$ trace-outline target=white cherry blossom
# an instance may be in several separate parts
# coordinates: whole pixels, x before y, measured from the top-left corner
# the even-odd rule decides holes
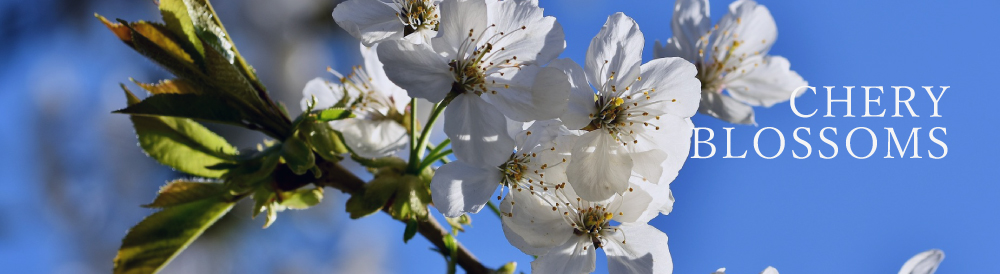
[[[770,266],[761,272],[759,273],[762,274],[779,274],[777,270],[773,267]],[[721,268],[712,273],[713,274],[725,274],[725,268]]]
[[[698,69],[698,77],[702,82],[702,98],[699,111],[728,122],[740,124],[755,124],[753,106],[769,107],[789,99],[796,88],[807,85],[806,81],[790,68],[790,62],[783,57],[767,55],[777,36],[777,29],[773,18],[767,8],[749,0],[736,1],[729,6],[729,12],[713,27],[710,22],[708,0],[676,0],[671,26],[674,35],[663,45],[657,42],[655,53],[656,57],[681,57],[695,64]],[[728,95],[722,94],[723,90],[728,91]]]
[[[587,273],[595,271],[596,249],[603,248],[608,258],[609,273],[671,273],[673,267],[666,234],[647,224],[646,212],[656,212],[655,199],[635,184],[631,185],[625,193],[600,202],[590,202],[576,195],[571,185],[563,184],[541,193],[513,192],[504,199],[501,205],[504,232],[510,243],[527,254],[539,256],[532,264],[532,273]]]
[[[356,117],[330,122],[331,127],[341,132],[345,143],[356,155],[366,158],[373,158],[389,156],[406,147],[408,140],[407,131],[399,122],[406,111],[407,104],[410,100],[405,91],[388,80],[374,48],[360,46],[365,65],[361,67],[355,67],[350,75],[344,76],[334,70],[329,71],[339,78],[336,82],[328,82],[320,78],[309,81],[303,91],[304,97],[301,102],[301,106],[304,111],[312,99],[316,99],[314,109],[319,110],[333,107],[339,103],[352,110]]]
[[[627,183],[633,170],[652,182],[658,182],[663,175],[673,179],[687,157],[693,125],[689,118],[696,112],[700,98],[700,83],[696,77],[697,71],[692,64],[680,58],[661,58],[641,65],[642,50],[644,38],[635,21],[620,12],[609,17],[605,25],[592,41],[588,50],[585,70],[569,59],[556,60],[549,66],[561,68],[569,75],[572,88],[569,107],[561,118],[569,129],[581,129],[584,133],[577,139],[572,151],[573,160],[568,167],[569,180],[581,197],[593,201],[605,200],[616,193],[623,194],[628,187]],[[597,89],[596,96],[590,85]]]
[[[523,131],[520,123],[512,122],[515,126],[511,130],[516,145],[515,150],[504,163],[498,166],[482,166],[460,160],[446,164],[438,169],[431,182],[432,198],[436,206],[443,215],[450,217],[456,217],[466,213],[477,213],[482,209],[499,185],[513,192],[528,191],[546,191],[566,182],[565,173],[565,163],[568,159],[568,147],[561,137],[570,134],[558,120],[536,121]]]
[[[372,46],[377,43],[389,40],[397,40],[405,38],[416,43],[422,43],[435,36],[439,21],[438,3],[442,0],[348,0],[336,6],[333,12],[333,17],[338,24],[349,33],[367,46]]]
[[[438,36],[426,44],[416,44],[406,41],[387,41],[379,47],[379,54],[386,66],[386,73],[392,81],[408,91],[411,96],[438,102],[448,98],[445,114],[445,132],[451,140],[456,159],[478,166],[498,166],[506,161],[513,147],[513,140],[505,133],[507,118],[519,121],[554,119],[564,112],[569,91],[566,75],[557,69],[538,67],[555,58],[565,47],[562,29],[553,17],[544,17],[536,1],[526,0],[445,0],[440,5],[441,20]]]
[[[906,262],[905,262],[898,273],[901,274],[934,274],[945,256],[943,251],[938,249],[933,249],[919,253]]]

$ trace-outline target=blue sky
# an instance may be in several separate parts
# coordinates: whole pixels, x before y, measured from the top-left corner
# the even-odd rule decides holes
[[[722,266],[732,273],[757,273],[769,265],[784,273],[894,273],[908,257],[930,248],[942,248],[947,256],[938,273],[972,273],[994,268],[1000,242],[1000,186],[997,182],[996,155],[1000,155],[998,120],[993,109],[1000,96],[994,89],[1000,34],[994,28],[999,4],[992,1],[941,2],[937,1],[763,1],[777,21],[779,36],[770,54],[787,57],[794,69],[814,86],[836,86],[842,97],[843,86],[855,86],[853,112],[858,117],[844,118],[844,104],[834,104],[835,118],[794,116],[786,103],[756,110],[758,126],[733,126],[700,114],[692,118],[696,126],[715,129],[717,156],[707,159],[689,159],[672,186],[676,200],[674,212],[651,222],[669,235],[676,273],[709,273]],[[62,162],[80,177],[69,182],[98,187],[79,190],[87,206],[120,197],[101,196],[101,191],[117,187],[101,183],[123,170],[95,171],[80,162],[112,163],[102,151],[132,150],[130,157],[142,156],[125,128],[101,125],[101,118],[120,104],[115,83],[125,81],[135,70],[150,66],[133,53],[95,57],[74,54],[76,41],[95,47],[125,47],[105,33],[62,30],[44,37],[21,40],[0,68],[0,110],[0,143],[8,156],[0,160],[0,172],[6,175],[0,187],[0,263],[25,272],[67,272],[66,261],[81,260],[64,243],[74,230],[52,226],[53,213],[43,210],[41,165],[48,165],[32,147],[53,137],[39,136],[37,132],[52,132],[70,139],[57,150],[68,154]],[[609,15],[621,11],[637,20],[646,38],[645,61],[651,59],[653,41],[669,39],[672,1],[540,0],[542,6],[564,26],[568,46],[563,56],[582,62],[589,43]],[[345,224],[340,214],[331,231],[386,234],[390,256],[399,257],[386,265],[393,272],[443,273],[444,263],[421,238],[401,244],[402,225],[381,215]],[[496,266],[515,259],[527,271],[530,258],[506,243],[496,218],[486,213],[474,216],[473,228],[458,238],[487,264]],[[892,86],[911,86],[918,91],[912,106],[920,117],[863,118],[863,86],[885,86],[882,104],[891,115]],[[240,217],[250,229],[248,237],[271,238],[270,244],[332,245],[344,241],[314,236],[323,232],[307,231],[306,236],[288,236],[303,232],[289,223],[311,216],[295,211],[266,231],[258,231],[259,222]],[[920,127],[921,159],[883,159],[887,151],[885,127],[891,127],[904,137],[912,127]],[[844,148],[847,132],[857,127],[868,127],[878,135],[878,149],[872,159],[853,159]],[[753,135],[762,127],[776,127],[785,135],[786,149],[779,158],[767,161],[754,154]],[[136,206],[151,197],[129,198],[138,201],[115,217],[90,221],[125,223],[103,228],[112,239],[147,212]],[[823,127],[836,127],[840,153],[835,159],[820,159],[815,150],[831,151],[817,136]],[[353,64],[355,52],[340,58],[339,50],[355,50],[351,41],[328,45],[333,60],[329,65],[344,71]],[[813,147],[813,156],[802,160],[792,158],[791,152],[805,153],[790,135],[796,127],[810,127],[812,134],[804,137]],[[55,103],[63,112],[76,114],[79,118],[48,125],[36,110]],[[939,105],[941,117],[929,117],[933,106],[920,86],[950,86]],[[825,89],[801,97],[798,108],[825,113]],[[945,159],[930,159],[925,152],[942,153],[926,134],[933,127],[947,127],[947,135],[936,135],[949,146]],[[733,127],[733,153],[747,152],[747,159],[723,159],[725,127]],[[150,194],[172,175],[162,170],[139,176],[155,183],[144,186]],[[770,131],[761,136],[761,151],[777,152],[777,138]],[[712,1],[712,22],[722,17],[729,2]],[[315,260],[344,255],[336,249],[313,249]],[[860,134],[852,143],[862,154],[871,147],[867,134]],[[41,85],[59,86],[58,93],[38,95],[25,92]],[[329,212],[342,212],[342,200],[331,199],[326,206]],[[155,19],[155,10],[148,9],[127,19]],[[253,63],[254,48],[234,34]],[[237,257],[249,248],[227,249]],[[108,7],[101,13],[128,13]],[[245,261],[268,259],[257,253]],[[86,74],[92,70],[105,71],[98,77]],[[108,140],[107,130],[121,136]],[[598,273],[607,271],[599,258]]]

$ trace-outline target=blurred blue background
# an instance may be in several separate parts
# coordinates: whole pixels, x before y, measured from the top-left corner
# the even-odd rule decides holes
[[[710,273],[721,266],[733,273],[757,273],[771,264],[782,273],[894,273],[911,255],[936,247],[948,254],[938,273],[974,273],[991,270],[1000,254],[1000,185],[997,181],[998,129],[994,108],[1000,96],[995,92],[998,37],[995,1],[763,1],[776,19],[780,35],[770,54],[787,57],[795,70],[814,86],[835,86],[842,97],[844,86],[855,86],[853,118],[844,118],[844,103],[834,104],[835,118],[798,118],[785,103],[756,110],[758,126],[733,126],[733,153],[748,151],[746,159],[723,159],[726,123],[699,114],[693,119],[696,126],[713,128],[718,153],[710,159],[690,159],[672,185],[677,202],[673,213],[651,222],[669,235],[676,273]],[[170,76],[120,43],[92,15],[93,11],[112,18],[158,21],[158,13],[152,1],[0,0],[0,141],[5,156],[0,159],[0,263],[7,271],[21,273],[108,273],[111,261],[126,229],[152,211],[137,206],[152,200],[160,184],[181,176],[145,157],[138,147],[126,116],[109,114],[125,104],[117,85],[131,77],[148,83]],[[282,213],[273,227],[262,231],[263,220],[250,220],[249,204],[241,205],[170,265],[167,273],[444,273],[445,263],[422,238],[402,244],[403,225],[382,214],[351,222],[343,212],[344,197],[331,190],[322,205],[311,210]],[[337,1],[303,0],[218,0],[213,2],[240,48],[278,100],[296,106],[305,81],[325,74],[327,65],[344,72],[360,62],[355,41],[334,24],[329,15]],[[646,36],[645,60],[651,59],[653,41],[669,39],[672,1],[541,0],[541,5],[564,26],[568,47],[563,55],[582,63],[588,43],[610,14],[621,11],[635,18]],[[473,216],[473,227],[458,238],[490,267],[516,260],[525,272],[531,259],[506,243],[495,217],[486,213]],[[891,86],[902,85],[918,89],[913,106],[920,118],[861,118],[864,85],[886,86],[881,105],[893,114]],[[904,138],[912,127],[920,127],[920,159],[885,159],[887,141],[884,127],[892,127]],[[766,160],[754,154],[753,135],[762,127],[778,127],[786,138],[786,149],[778,159]],[[872,158],[861,160],[851,157],[844,148],[847,131],[864,126],[878,134],[878,149]],[[213,127],[237,145],[250,147],[265,136],[227,127]],[[826,161],[815,151],[832,152],[817,136],[822,127],[837,127],[838,157]],[[803,136],[814,148],[810,159],[792,159],[791,152],[806,153],[790,136],[796,127],[810,127],[813,135]],[[946,127],[948,135],[937,134],[948,146],[948,157],[938,160],[927,158],[927,151],[942,152],[926,135],[932,127]],[[940,103],[940,118],[931,118],[932,104],[920,86],[951,86]],[[825,89],[800,98],[800,109],[825,111]],[[774,132],[761,135],[761,151],[773,155],[779,145]],[[866,133],[852,140],[856,152],[864,154],[872,146]],[[730,2],[711,2],[713,23],[722,17]],[[598,259],[598,272],[606,272],[604,258]]]

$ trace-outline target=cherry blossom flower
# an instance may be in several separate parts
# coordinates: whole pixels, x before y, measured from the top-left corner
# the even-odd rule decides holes
[[[569,107],[561,119],[569,129],[581,129],[584,133],[577,140],[572,151],[572,161],[568,168],[569,180],[581,198],[593,201],[605,200],[616,193],[623,194],[628,187],[628,181],[633,171],[656,183],[663,174],[673,180],[687,156],[693,127],[689,118],[697,111],[701,83],[695,77],[697,71],[692,64],[680,58],[661,58],[641,65],[642,48],[644,41],[643,35],[635,21],[620,12],[609,17],[605,25],[592,41],[588,50],[585,70],[569,59],[556,60],[549,66],[561,68],[569,75],[572,86]],[[597,89],[596,96],[590,86]]]
[[[668,239],[666,234],[647,224],[650,215],[645,213],[656,211],[654,200],[666,197],[655,198],[635,184],[631,184],[627,191],[600,202],[590,202],[576,195],[571,185],[561,184],[545,192],[512,191],[503,201],[501,205],[503,228],[509,242],[527,254],[539,256],[532,264],[532,273],[587,273],[595,271],[596,249],[603,248],[608,258],[609,273],[672,273],[673,264],[667,245]]]
[[[919,253],[906,262],[905,262],[898,273],[901,274],[931,274],[935,273],[938,267],[944,258],[944,251],[937,249],[933,249]]]
[[[546,191],[566,182],[565,175],[565,163],[568,159],[568,147],[560,136],[570,135],[558,120],[536,121],[523,131],[520,123],[512,122],[513,139],[515,140],[515,150],[504,163],[498,166],[481,166],[460,160],[446,164],[438,169],[431,183],[432,199],[441,213],[449,217],[456,217],[466,213],[477,213],[482,209],[499,185],[513,192],[518,191]]]
[[[345,143],[356,155],[366,158],[373,158],[389,156],[406,147],[408,141],[406,129],[400,124],[407,105],[410,100],[405,91],[388,80],[383,70],[383,66],[379,60],[375,48],[368,48],[361,44],[361,52],[365,63],[364,67],[355,67],[350,75],[344,76],[334,70],[329,71],[339,78],[337,82],[328,82],[320,78],[309,81],[303,91],[304,97],[301,102],[302,109],[306,110],[310,101],[316,99],[314,109],[324,109],[333,107],[340,102],[345,107],[350,108],[357,117],[330,122],[331,126],[342,133]]]
[[[377,43],[389,40],[397,40],[405,38],[416,43],[424,42],[435,36],[439,21],[438,5],[441,0],[349,0],[337,5],[333,12],[333,17],[340,26],[353,36],[358,39],[366,46],[372,46]]]
[[[681,57],[695,64],[698,69],[698,77],[702,82],[702,98],[699,111],[728,122],[740,124],[755,124],[752,106],[768,107],[787,100],[798,87],[807,85],[803,78],[790,69],[790,62],[783,57],[767,55],[777,36],[777,29],[773,18],[767,8],[753,1],[745,0],[736,1],[729,6],[729,12],[713,28],[710,23],[708,0],[677,0],[671,25],[674,36],[663,45],[657,42],[655,57]],[[723,94],[723,90],[728,90],[728,96]]]
[[[472,165],[496,167],[508,160],[514,141],[506,134],[507,118],[519,121],[554,119],[564,112],[569,91],[569,86],[565,75],[559,69],[538,67],[553,59],[564,50],[565,42],[561,27],[553,17],[544,17],[536,1],[526,0],[489,1],[475,0],[445,0],[440,5],[441,20],[438,37],[426,44],[416,44],[406,41],[387,41],[379,47],[379,54],[386,66],[386,72],[391,80],[409,92],[410,96],[427,99],[433,102],[445,100],[445,132],[451,140],[456,158]]]
[[[773,267],[769,267],[771,266],[768,267],[759,274],[779,274],[777,270]],[[712,273],[713,274],[725,274],[725,268],[721,268]]]

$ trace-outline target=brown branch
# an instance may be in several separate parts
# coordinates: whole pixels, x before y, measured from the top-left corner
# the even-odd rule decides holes
[[[365,182],[337,163],[324,161],[317,156],[317,165],[323,173],[320,179],[315,179],[310,173],[302,176],[292,174],[286,166],[282,165],[275,171],[279,189],[287,190],[294,189],[310,183],[318,186],[331,187],[351,195],[363,191]],[[418,223],[418,232],[440,250],[448,250],[444,242],[444,236],[448,234],[448,230],[441,225],[434,217],[430,216]],[[485,266],[467,249],[460,243],[456,241],[457,247],[457,264],[470,274],[482,274],[491,273],[490,269]],[[383,212],[387,212],[387,208],[383,208]]]

